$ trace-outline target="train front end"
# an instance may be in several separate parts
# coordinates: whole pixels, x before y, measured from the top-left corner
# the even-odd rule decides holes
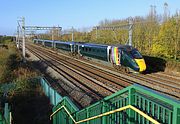
[[[133,48],[130,52],[130,54],[138,67],[138,72],[144,72],[146,70],[146,66],[144,58],[142,56],[138,50],[134,48],[134,50]]]
[[[121,45],[123,46],[119,46],[118,49],[119,50],[116,50],[117,51],[113,53],[113,50],[112,53],[112,54],[116,53],[117,54],[115,58],[117,58],[119,59],[113,59],[115,64],[126,68],[127,70],[127,67],[129,71],[132,72],[140,72],[140,73],[145,71],[146,69],[146,65],[144,60],[142,56],[139,51],[135,48],[131,46],[125,45]],[[118,61],[116,62],[115,60],[116,60]],[[113,48],[115,49],[115,47]]]

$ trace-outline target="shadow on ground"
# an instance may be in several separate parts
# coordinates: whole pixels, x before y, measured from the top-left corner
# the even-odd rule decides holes
[[[148,56],[143,56],[145,60],[147,68],[145,72],[145,74],[152,73],[161,72],[165,71],[167,61],[161,58]]]
[[[13,98],[12,105],[12,106],[13,122],[17,124],[50,124],[50,122],[49,118],[51,113],[51,109],[50,105],[49,100],[47,97],[42,94],[40,94],[36,92],[25,92],[27,93],[17,95],[17,96]]]
[[[50,119],[50,114],[52,114],[52,106],[48,97],[44,94],[40,85],[40,83],[39,85],[36,79],[35,81],[33,76],[32,79],[26,80],[24,81],[27,82],[27,86],[22,87],[18,90],[17,88],[16,90],[12,96],[13,97],[9,98],[9,102],[11,105],[11,109],[13,121],[12,122],[16,124],[51,124]],[[29,70],[33,71],[37,71],[36,68],[33,68],[32,65],[34,63],[28,62],[25,64],[21,63],[21,67],[24,68],[29,68]],[[28,72],[23,72],[26,73]]]
[[[50,72],[46,71],[48,70],[48,66],[45,64],[43,64],[48,62],[49,61],[45,61],[39,60],[41,61],[32,61],[31,64],[32,67],[39,70],[42,74],[42,76],[46,78],[46,79],[50,84],[52,88],[53,86],[53,90],[54,89],[60,94],[62,95],[60,96],[66,96],[70,98],[73,102],[77,106],[80,108],[83,108],[81,104],[78,104],[79,101],[77,101],[70,96],[70,94],[68,90],[63,88],[59,83],[64,81],[60,80],[62,79],[58,79],[54,77],[53,76]],[[72,91],[76,90],[77,89],[72,89]],[[67,87],[69,88],[71,87],[68,87],[68,84]]]

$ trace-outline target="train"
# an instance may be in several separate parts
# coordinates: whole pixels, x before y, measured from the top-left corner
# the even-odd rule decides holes
[[[33,42],[36,44],[43,45],[41,46],[49,47],[54,49],[63,51],[68,53],[74,56],[78,56],[88,58],[90,58],[94,60],[99,60],[107,63],[111,65],[115,68],[120,71],[123,71],[128,73],[133,72],[143,73],[146,69],[146,64],[144,59],[139,51],[135,48],[131,46],[127,45],[108,45],[91,43],[81,42],[76,42],[72,41],[68,42],[62,41],[57,41],[38,39],[33,39]]]

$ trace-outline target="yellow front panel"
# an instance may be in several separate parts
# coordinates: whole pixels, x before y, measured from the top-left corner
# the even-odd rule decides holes
[[[135,60],[138,65],[140,69],[139,71],[141,72],[146,70],[146,65],[144,59],[135,59]]]

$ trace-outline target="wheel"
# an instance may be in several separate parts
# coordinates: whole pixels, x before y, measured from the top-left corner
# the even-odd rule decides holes
[[[125,71],[126,73],[130,73],[130,72],[129,68],[125,67]]]

